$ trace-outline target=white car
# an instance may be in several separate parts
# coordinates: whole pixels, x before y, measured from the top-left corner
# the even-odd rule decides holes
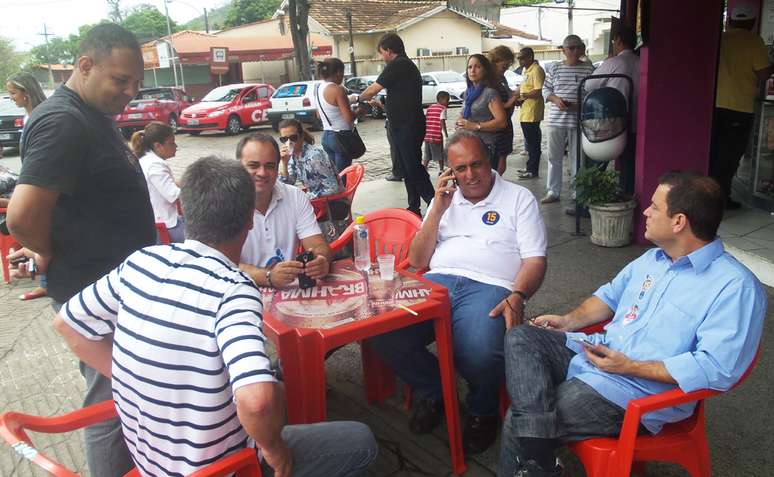
[[[266,113],[267,118],[271,123],[274,130],[277,131],[279,123],[284,119],[296,119],[301,122],[310,125],[312,129],[322,129],[322,123],[315,107],[316,102],[313,99],[317,85],[323,82],[316,79],[316,81],[303,81],[283,84],[275,91],[270,100],[270,107]]]
[[[436,71],[434,72],[426,72],[421,74],[422,82],[422,101],[423,105],[435,104],[437,92],[445,91],[450,94],[450,104],[461,104],[464,93],[467,88],[467,83],[463,75],[452,71]]]
[[[523,75],[518,74],[511,70],[506,70],[504,75],[510,89],[513,90],[517,88],[522,84],[524,80]]]

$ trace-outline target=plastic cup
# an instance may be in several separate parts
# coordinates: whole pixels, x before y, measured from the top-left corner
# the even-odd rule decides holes
[[[380,276],[383,281],[392,280],[394,276],[394,270],[395,256],[391,254],[386,254],[384,255],[379,255],[377,258],[379,269]]]

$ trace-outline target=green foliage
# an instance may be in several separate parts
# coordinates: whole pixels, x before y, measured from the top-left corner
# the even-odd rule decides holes
[[[24,59],[24,55],[14,50],[13,44],[10,39],[4,37],[0,37],[0,89],[5,90],[5,80],[20,71]]]
[[[232,0],[230,7],[223,23],[224,27],[232,27],[254,22],[268,18],[270,18],[280,5],[281,0]]]
[[[577,202],[584,206],[592,204],[598,204],[624,201],[627,199],[623,197],[618,177],[618,173],[613,170],[603,171],[595,166],[581,168],[577,173],[571,185],[575,191]]]
[[[52,37],[48,43],[48,54],[45,43],[33,47],[30,52],[32,62],[36,65],[52,63],[53,64],[59,64],[64,63],[73,65],[80,41],[80,35],[71,34],[67,38],[59,37]]]
[[[207,10],[210,31],[222,29],[227,15],[230,8],[230,2],[220,7]],[[204,14],[199,16],[180,26],[181,30],[205,30]]]
[[[142,4],[133,8],[125,17],[122,26],[133,33],[141,44],[167,35],[167,25],[165,15],[158,10],[155,6],[147,4]],[[170,26],[173,34],[178,29],[177,24],[170,20]]]

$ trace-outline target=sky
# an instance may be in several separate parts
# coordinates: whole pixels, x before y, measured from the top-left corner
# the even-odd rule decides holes
[[[44,22],[49,32],[57,36],[66,36],[72,33],[77,33],[78,27],[84,24],[91,24],[108,17],[108,9],[106,0],[0,0],[0,35],[13,40],[15,48],[20,51],[26,51],[44,42],[44,37],[37,33],[43,33]],[[228,0],[169,0],[168,5],[170,18],[179,23],[183,23],[203,14],[203,8],[211,9],[224,4]],[[122,0],[121,5],[124,10],[143,3],[154,5],[163,13],[164,9],[163,0]]]

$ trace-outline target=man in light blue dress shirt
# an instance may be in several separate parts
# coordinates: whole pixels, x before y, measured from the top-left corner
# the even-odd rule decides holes
[[[542,315],[531,324],[514,328],[506,335],[505,350],[507,387],[513,402],[505,419],[498,477],[560,476],[562,471],[552,452],[565,442],[597,436],[618,436],[628,401],[679,387],[686,392],[702,389],[729,390],[739,379],[754,359],[760,341],[767,300],[764,290],[753,274],[725,251],[716,233],[724,211],[724,193],[713,179],[691,173],[676,172],[663,175],[646,211],[646,238],[658,246],[627,265],[612,281],[602,286],[578,307],[565,315]],[[641,420],[640,433],[658,433],[665,423],[680,421],[692,415],[695,402],[648,413]],[[604,332],[586,336],[576,330],[611,319]],[[580,337],[588,338],[588,345],[576,340]]]

